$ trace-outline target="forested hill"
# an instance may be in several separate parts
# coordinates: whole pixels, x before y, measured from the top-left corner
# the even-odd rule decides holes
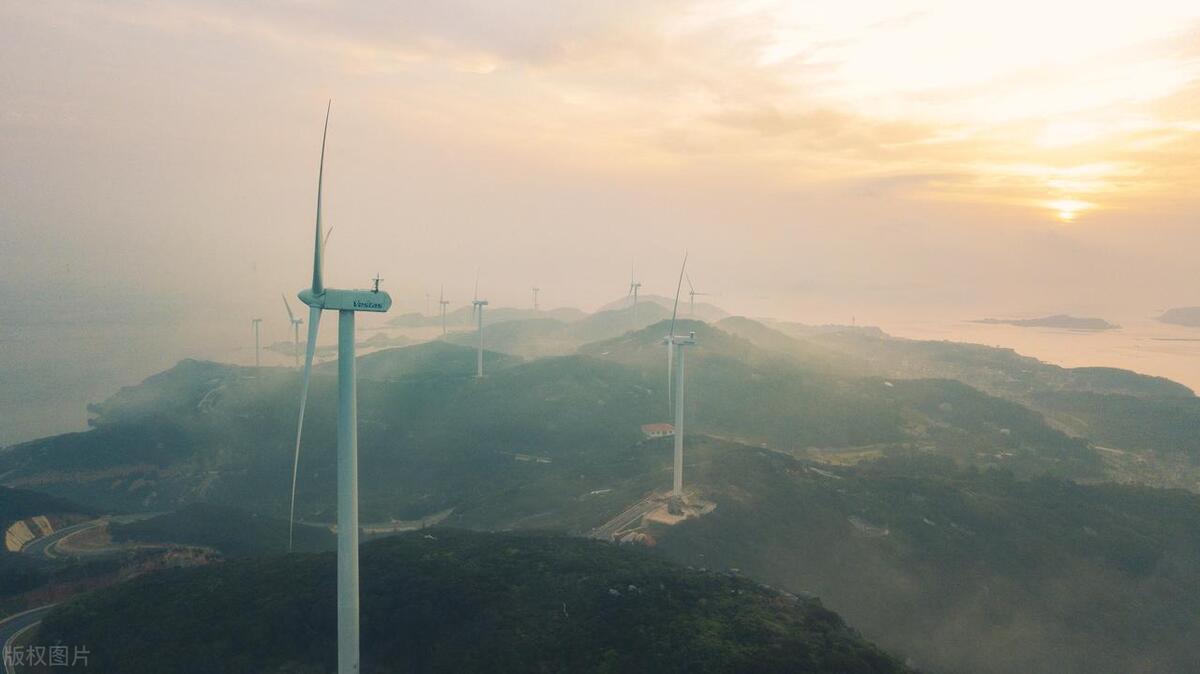
[[[366,544],[361,557],[363,672],[803,672],[815,674],[886,674],[912,671],[870,644],[814,599],[794,597],[730,575],[687,569],[652,558],[644,552],[588,540],[540,535],[487,534],[437,529]],[[90,644],[89,668],[79,670],[133,674],[333,672],[335,668],[335,555],[326,553],[246,559],[209,567],[152,574],[64,606],[45,621],[39,640],[50,642]]]

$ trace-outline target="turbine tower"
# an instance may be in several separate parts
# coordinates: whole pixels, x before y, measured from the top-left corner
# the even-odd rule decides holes
[[[358,674],[360,670],[359,608],[357,418],[355,344],[355,316],[358,311],[385,312],[391,307],[391,296],[377,288],[370,290],[344,290],[325,287],[323,277],[322,200],[323,166],[329,114],[327,107],[319,167],[312,284],[298,294],[300,300],[310,307],[307,348],[303,374],[292,481],[292,496],[289,526],[289,550],[291,550],[294,525],[295,493],[301,435],[321,314],[325,309],[338,311],[337,507],[338,674]]]
[[[694,301],[696,296],[704,296],[709,295],[712,293],[698,292],[696,291],[689,274],[688,276],[685,272],[685,277],[689,285],[689,316],[694,316]]]
[[[262,322],[263,318],[254,318],[251,320],[255,336],[255,376],[258,377],[260,373],[260,326]]]
[[[442,335],[446,336],[446,313],[447,307],[450,302],[444,299],[444,285],[440,288],[439,295],[439,302],[441,318],[442,331]]]
[[[638,296],[639,290],[642,285],[639,281],[636,280],[636,271],[635,266],[631,266],[631,282],[629,288],[628,296],[632,296],[632,304],[633,310],[632,314],[634,323],[636,324],[637,312]]]
[[[674,407],[674,458],[672,498],[677,501],[682,498],[683,476],[683,439],[685,383],[684,370],[684,347],[696,344],[694,331],[687,336],[675,335],[675,325],[680,291],[685,272],[687,258],[685,254],[675,297],[669,334],[663,340],[668,348],[668,400]]]
[[[290,303],[287,300],[286,296],[281,294],[281,296],[284,302],[294,334],[294,358],[295,366],[299,369],[299,335],[300,325],[304,323],[303,319],[296,318],[290,307]]]
[[[532,286],[533,308],[535,312],[539,310],[538,295],[540,291],[540,287]]]
[[[483,378],[483,357],[484,343],[483,320],[483,308],[489,304],[488,300],[478,298],[478,273],[477,275],[472,303],[474,316],[477,320],[478,338],[477,365],[476,378]]]

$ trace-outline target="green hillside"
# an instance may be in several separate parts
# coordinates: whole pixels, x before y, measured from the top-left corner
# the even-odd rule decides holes
[[[0,486],[0,530],[6,529],[10,524],[26,518],[42,515],[71,514],[83,515],[94,514],[92,509],[69,500],[26,489],[16,489]]]
[[[494,353],[485,379],[462,375],[473,355],[469,348],[439,343],[381,351],[360,358],[359,407],[363,510],[366,521],[416,518],[453,508],[455,517],[474,526],[494,526],[544,512],[556,512],[591,491],[619,483],[639,486],[667,456],[639,454],[640,425],[668,419],[665,350],[659,340],[669,327],[663,322],[580,348],[580,355],[522,362]],[[95,407],[94,430],[26,443],[0,455],[5,482],[73,496],[111,509],[168,510],[189,502],[217,502],[276,517],[286,514],[300,374],[284,368],[249,369],[186,360]],[[679,329],[696,331],[699,345],[689,349],[687,413],[693,430],[790,452],[861,450],[888,453],[942,453],[965,465],[1003,466],[1023,475],[1050,474],[1095,478],[1101,474],[1100,460],[1085,444],[1048,427],[1035,412],[953,381],[864,378],[805,368],[787,356],[699,322],[680,321]],[[335,375],[323,366],[314,374],[300,468],[298,514],[304,520],[331,521],[335,467]],[[590,521],[565,524],[566,528],[594,526]]]
[[[817,601],[782,594],[743,579],[684,569],[611,544],[549,536],[479,534],[440,529],[432,535],[413,534],[365,545],[361,556],[363,672],[794,672],[840,674],[878,674],[908,671],[894,659],[868,644]],[[203,568],[152,574],[68,604],[46,619],[38,638],[49,643],[84,643],[92,646],[87,671],[121,672],[125,674],[327,672],[335,670],[335,556],[320,554],[241,560]]]
[[[1103,445],[1138,451],[1179,455],[1200,463],[1200,398],[1190,397],[1151,398],[1131,395],[1096,393],[1084,391],[1055,391],[1036,394],[1033,398],[1034,404],[1076,434],[1084,435]]]
[[[415,379],[458,378],[474,377],[477,367],[477,350],[471,340],[468,347],[443,341],[433,341],[402,348],[394,348],[378,351],[358,357],[357,361],[357,374],[359,379],[388,380],[407,378]],[[517,363],[521,360],[505,353],[500,353],[490,345],[485,345],[484,356],[485,371],[490,371]],[[323,374],[336,375],[337,369],[336,360],[315,366],[315,371]]]
[[[533,318],[535,319],[516,320],[490,325],[485,329],[485,349],[529,358],[558,356],[572,354],[581,342],[572,334],[568,323],[548,318]],[[473,347],[478,344],[478,331],[473,330],[449,334],[445,339],[455,344]]]
[[[768,327],[746,319],[726,319],[721,325],[761,346],[805,364],[813,362],[819,350],[834,352],[841,358],[828,360],[845,373],[902,379],[941,378],[957,380],[990,394],[1017,402],[1043,415],[1051,426],[1103,446],[1139,453],[1139,460],[1152,465],[1140,466],[1127,460],[1110,461],[1106,471],[1113,479],[1139,481],[1156,485],[1200,488],[1200,400],[1185,386],[1164,378],[1148,376],[1126,370],[1098,367],[1064,368],[1020,355],[1011,350],[980,345],[893,338],[877,331],[858,329],[825,329],[781,322]]]
[[[959,471],[942,459],[885,461],[849,468],[823,467],[766,450],[689,437],[685,481],[718,505],[713,513],[672,527],[651,526],[659,551],[674,560],[716,569],[738,568],[744,574],[792,592],[815,594],[874,641],[934,672],[1187,672],[1200,658],[1200,647],[1193,637],[1200,628],[1200,597],[1190,590],[1200,581],[1200,497],[1185,492],[1113,485],[1085,486],[1050,478],[1019,480],[1002,471]]]
[[[954,457],[960,463],[990,466],[1000,463],[1023,474],[1049,473],[1082,477],[1098,477],[1101,460],[1083,443],[1047,426],[1038,414],[1012,401],[991,397],[959,382],[944,380],[915,380],[846,376],[828,368],[810,369],[785,352],[761,348],[749,340],[699,322],[679,321],[676,331],[696,333],[697,345],[687,349],[688,417],[694,430],[791,452],[811,448],[874,448],[892,451],[937,451]],[[665,321],[638,332],[583,347],[581,353],[636,368],[666,385],[666,350],[660,339],[670,328]],[[666,403],[661,401],[663,416],[667,417]]]
[[[528,358],[545,358],[572,354],[583,345],[616,337],[624,334],[641,330],[670,316],[670,311],[655,303],[640,304],[635,312],[631,306],[601,311],[570,322],[544,317],[538,317],[502,322],[489,326],[485,331],[485,348]],[[475,346],[479,334],[473,330],[449,335],[447,340],[457,344]]]
[[[115,543],[171,543],[212,548],[227,556],[234,557],[277,553],[288,548],[288,521],[256,516],[236,508],[214,504],[194,503],[173,512],[125,524],[111,524],[108,531]],[[334,549],[335,538],[328,528],[300,524],[294,530],[293,549],[301,552]]]
[[[1079,486],[1044,475],[1099,482],[1106,466],[1088,444],[1048,425],[1040,414],[1012,398],[992,396],[956,380],[855,375],[857,356],[819,367],[823,344],[790,351],[788,336],[743,325],[737,335],[699,322],[679,321],[678,330],[696,332],[698,345],[687,350],[688,424],[685,483],[716,504],[714,513],[653,534],[663,554],[696,567],[735,568],[774,586],[819,595],[871,638],[935,671],[1136,671],[1137,662],[1160,663],[1164,672],[1196,655],[1185,636],[1199,614],[1186,588],[1197,580],[1195,497],[1178,492]],[[670,439],[644,440],[638,426],[668,418],[663,321],[582,347],[575,356],[509,362],[481,380],[455,373],[472,350],[450,344],[424,345],[363,356],[363,363],[387,376],[359,381],[361,511],[364,525],[442,515],[445,525],[487,530],[542,529],[585,534],[670,482]],[[247,554],[283,548],[299,375],[291,369],[252,369],[187,361],[98,405],[94,430],[20,445],[0,456],[4,479],[114,508],[170,510],[189,503],[215,503],[244,509],[257,516],[248,523],[214,509],[191,508],[153,523],[157,530],[129,538],[170,535]],[[299,475],[298,516],[309,523],[333,521],[336,377],[322,369],[314,377]],[[1159,410],[1159,383],[1108,371],[1073,373],[1109,391],[1145,388],[1135,399]],[[222,530],[221,521],[242,522],[234,531]],[[874,338],[856,329],[843,339]]]

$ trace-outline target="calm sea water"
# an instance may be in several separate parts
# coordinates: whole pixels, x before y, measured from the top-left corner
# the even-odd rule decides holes
[[[103,401],[124,386],[132,386],[188,357],[245,365],[254,364],[254,338],[249,319],[231,321],[231,316],[250,316],[252,311],[212,309],[205,313],[190,313],[170,308],[153,310],[139,315],[114,309],[110,314],[100,307],[49,320],[37,316],[0,322],[0,446],[87,428],[87,404]],[[292,342],[291,329],[281,308],[276,315],[266,314],[261,336],[261,363],[268,366],[292,366],[292,355],[269,352],[265,347],[277,341]],[[321,324],[320,345],[336,343],[336,316],[328,313]],[[362,320],[359,329],[369,329],[380,321]]]
[[[880,326],[893,335],[918,339],[959,341],[1011,348],[1022,354],[1067,367],[1099,366],[1116,367],[1168,378],[1200,392],[1200,329],[1169,325],[1145,317],[1112,317],[1112,321],[1120,325],[1121,329],[1102,331],[1077,331],[974,323],[967,321],[898,321]]]

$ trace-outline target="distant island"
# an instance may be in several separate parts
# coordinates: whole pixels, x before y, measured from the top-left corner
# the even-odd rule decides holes
[[[1029,319],[1003,319],[989,318],[973,321],[977,323],[990,324],[1003,324],[1024,327],[1041,327],[1076,330],[1105,330],[1118,329],[1120,326],[1099,318],[1076,317],[1062,314]]]
[[[1194,306],[1192,307],[1182,307],[1172,308],[1163,313],[1157,320],[1161,322],[1190,327],[1200,327],[1200,306]]]

